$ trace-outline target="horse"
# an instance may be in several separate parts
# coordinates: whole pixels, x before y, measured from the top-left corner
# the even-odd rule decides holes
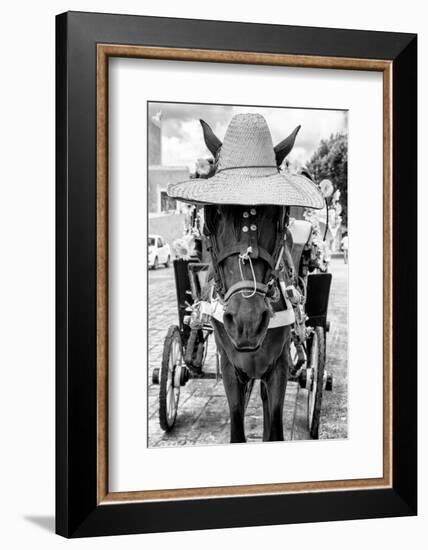
[[[215,339],[219,355],[223,382],[230,412],[230,443],[246,443],[245,428],[245,412],[255,380],[260,380],[260,388],[263,405],[263,441],[284,441],[283,424],[283,410],[288,374],[293,365],[290,354],[291,325],[268,327],[275,312],[284,308],[286,303],[280,291],[279,278],[286,276],[290,285],[293,279],[290,234],[287,230],[287,207],[271,205],[259,205],[252,207],[237,205],[205,205],[204,210],[204,231],[211,258],[214,292],[224,309],[222,320],[212,317]],[[210,176],[214,176],[221,143],[207,123],[201,120],[206,145],[213,155],[214,163]],[[274,149],[276,161],[279,168],[293,146],[299,127]],[[246,255],[245,250],[252,252]]]

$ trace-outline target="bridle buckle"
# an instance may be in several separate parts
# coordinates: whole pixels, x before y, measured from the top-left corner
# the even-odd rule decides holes
[[[246,252],[239,254],[239,259],[243,262],[241,263],[245,263],[245,261],[249,261],[250,259],[250,254],[253,253],[253,249],[252,246],[248,246]]]

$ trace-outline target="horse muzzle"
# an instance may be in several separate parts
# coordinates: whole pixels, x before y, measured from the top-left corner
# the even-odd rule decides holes
[[[257,294],[250,299],[242,297],[238,292],[232,297],[228,303],[223,316],[224,327],[232,343],[237,351],[242,352],[253,352],[258,350],[262,344],[268,329],[271,313],[263,297]]]

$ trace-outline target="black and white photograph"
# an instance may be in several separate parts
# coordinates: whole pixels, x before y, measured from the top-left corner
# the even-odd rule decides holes
[[[348,231],[348,110],[341,109],[300,108],[296,106],[269,106],[147,102],[148,307],[148,448],[216,445],[303,440],[342,440],[348,437],[348,264],[351,258]]]

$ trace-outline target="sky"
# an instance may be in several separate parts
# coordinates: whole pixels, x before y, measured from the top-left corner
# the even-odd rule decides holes
[[[294,148],[288,157],[290,164],[296,168],[304,166],[316,150],[321,139],[325,139],[336,133],[347,133],[347,112],[338,110],[303,109],[296,108],[232,106],[191,104],[163,103],[151,102],[149,106],[149,116],[156,116],[161,110],[162,132],[162,164],[173,166],[188,166],[192,172],[197,158],[208,158],[210,154],[205,145],[199,118],[204,119],[211,127],[218,138],[222,141],[228,125],[235,114],[242,113],[258,113],[264,116],[270,129],[274,145],[280,142],[292,132],[297,125],[302,126],[297,136]]]

